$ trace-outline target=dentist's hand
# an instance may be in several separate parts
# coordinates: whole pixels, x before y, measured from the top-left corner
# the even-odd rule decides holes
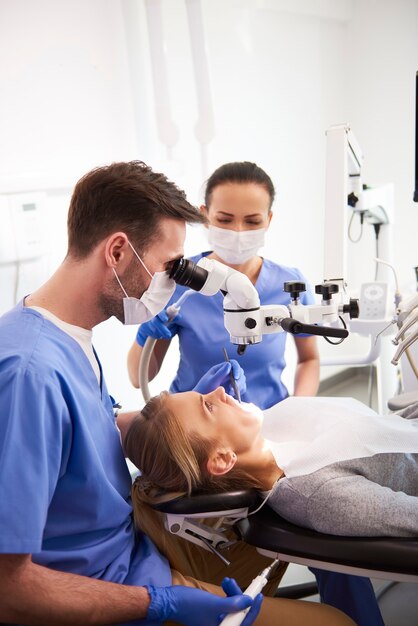
[[[247,614],[244,620],[241,624],[241,626],[251,626],[255,620],[259,613],[264,596],[260,592],[254,599],[251,608]],[[224,578],[222,582],[222,587],[228,597],[241,594],[242,592],[235,579],[228,578]]]
[[[235,359],[231,359],[229,362],[225,362],[212,366],[202,377],[194,388],[193,391],[204,394],[209,393],[222,385],[229,395],[234,395],[234,390],[230,378],[231,370],[241,395],[245,393],[246,389],[246,380],[244,371]]]
[[[167,324],[169,320],[166,311],[164,310],[149,321],[141,324],[139,327],[136,337],[136,341],[142,348],[149,336],[155,339],[163,339],[170,340],[176,334],[170,330],[171,323]],[[174,318],[174,319],[178,319],[179,315]]]
[[[199,589],[182,586],[161,587],[147,586],[151,601],[147,614],[147,619],[151,621],[164,622],[168,620],[172,620],[186,626],[196,626],[198,616],[199,626],[218,626],[223,616],[235,612],[242,611],[254,603],[258,606],[257,613],[259,608],[258,601],[242,594],[241,589],[235,594],[236,588],[230,584],[226,587],[235,593],[231,596],[223,598]],[[248,614],[244,625],[250,626],[257,615],[255,615],[247,622]]]

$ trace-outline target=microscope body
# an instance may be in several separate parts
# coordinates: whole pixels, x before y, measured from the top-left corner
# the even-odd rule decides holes
[[[259,343],[262,339],[263,335],[286,331],[295,334],[304,333],[344,338],[349,334],[344,328],[329,327],[325,325],[338,323],[340,316],[344,313],[354,314],[353,310],[335,303],[332,299],[332,294],[338,292],[338,286],[328,283],[316,287],[316,292],[322,294],[322,303],[318,305],[302,305],[299,300],[299,294],[306,289],[303,283],[291,282],[285,283],[284,290],[290,293],[291,305],[260,305],[259,295],[254,286],[246,275],[214,260],[203,257],[196,265],[208,271],[207,281],[199,291],[205,295],[212,295],[219,290],[224,293],[224,325],[230,336],[231,343],[242,346],[242,352],[247,345]]]

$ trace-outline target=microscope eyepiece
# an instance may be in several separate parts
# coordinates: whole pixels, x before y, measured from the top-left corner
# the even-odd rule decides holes
[[[169,277],[173,279],[178,284],[187,287],[196,291],[200,291],[206,282],[208,275],[208,271],[190,260],[183,257],[175,261],[170,271]]]

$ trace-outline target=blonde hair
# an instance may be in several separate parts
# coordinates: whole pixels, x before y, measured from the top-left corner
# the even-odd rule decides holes
[[[218,492],[249,488],[261,488],[260,483],[252,476],[245,471],[235,466],[226,474],[216,477],[207,470],[207,463],[210,453],[216,445],[215,441],[203,438],[196,432],[187,433],[173,412],[168,409],[166,401],[168,393],[164,392],[152,398],[133,421],[125,438],[125,454],[140,471],[141,475],[135,480],[132,491],[134,510],[139,503],[155,504],[184,495],[190,495],[195,492]],[[189,421],[193,422],[192,414]]]

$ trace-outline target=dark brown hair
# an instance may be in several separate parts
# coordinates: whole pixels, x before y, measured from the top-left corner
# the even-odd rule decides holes
[[[219,185],[231,183],[240,183],[238,184],[252,183],[257,184],[265,188],[270,197],[270,204],[269,209],[271,209],[275,196],[275,189],[272,180],[265,171],[254,163],[246,161],[241,162],[235,162],[227,163],[221,166],[214,171],[207,181],[205,192],[205,204],[208,209],[210,205],[212,192]]]
[[[165,217],[181,220],[190,223],[201,223],[205,221],[201,213],[187,201],[185,193],[163,175],[155,172],[142,161],[117,162],[93,169],[80,179],[76,185],[71,199],[68,217],[68,253],[80,259],[88,255],[97,244],[113,232],[124,231],[140,253],[145,251],[158,235],[160,219]]]

